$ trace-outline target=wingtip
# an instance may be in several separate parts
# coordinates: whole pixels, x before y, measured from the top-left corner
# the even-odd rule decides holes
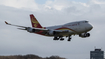
[[[9,23],[5,21],[6,25],[7,24]]]

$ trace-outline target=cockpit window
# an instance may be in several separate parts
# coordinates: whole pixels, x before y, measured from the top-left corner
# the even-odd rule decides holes
[[[88,23],[88,21],[85,21],[85,23]]]

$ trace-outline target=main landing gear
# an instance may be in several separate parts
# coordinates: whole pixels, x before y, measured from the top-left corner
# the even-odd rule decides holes
[[[62,37],[54,37],[53,41],[54,40],[59,40],[63,41],[65,39]]]
[[[64,39],[62,36],[60,37],[54,37],[53,41],[54,40],[58,40],[63,41]],[[68,41],[71,41],[71,36],[67,36],[68,38],[67,42]]]
[[[68,39],[68,41],[71,41],[71,36],[69,36]]]

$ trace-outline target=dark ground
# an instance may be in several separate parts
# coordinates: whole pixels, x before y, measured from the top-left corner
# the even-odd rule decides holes
[[[0,56],[0,59],[65,59],[67,58],[58,57],[60,56],[55,56],[47,57],[43,58],[36,55],[30,54],[26,55],[18,55],[6,56]]]

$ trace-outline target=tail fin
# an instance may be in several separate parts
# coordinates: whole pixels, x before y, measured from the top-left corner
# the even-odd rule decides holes
[[[30,17],[32,25],[32,27],[38,28],[42,28],[42,27],[35,17],[33,16],[35,15],[31,14]]]

